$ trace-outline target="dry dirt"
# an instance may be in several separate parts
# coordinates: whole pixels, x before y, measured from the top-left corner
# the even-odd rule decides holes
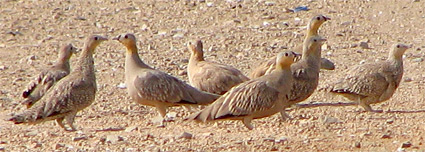
[[[385,109],[386,113],[366,113],[362,108],[354,106],[343,107],[323,106],[312,108],[293,108],[288,110],[293,120],[281,122],[278,115],[253,121],[255,129],[250,131],[237,121],[227,121],[205,124],[182,121],[183,118],[198,109],[187,110],[182,108],[173,108],[169,111],[177,116],[166,123],[166,127],[156,127],[152,120],[157,114],[155,109],[137,104],[130,100],[125,90],[116,87],[124,81],[124,47],[115,41],[107,41],[101,44],[96,51],[95,61],[98,90],[95,102],[77,115],[75,123],[80,131],[70,132],[64,131],[52,121],[30,126],[24,125],[16,125],[0,119],[0,151],[106,151],[262,151],[425,151],[425,145],[424,56],[425,44],[425,0],[353,0],[263,1],[247,0],[205,1],[141,0],[137,1],[117,0],[106,2],[91,0],[44,1],[2,0],[0,4],[0,115],[4,116],[25,109],[21,104],[21,92],[32,78],[41,69],[55,60],[59,46],[69,42],[80,48],[84,39],[89,35],[96,34],[112,37],[122,33],[134,32],[138,39],[139,53],[144,61],[150,65],[187,81],[187,77],[184,73],[189,55],[184,43],[192,39],[201,38],[204,42],[207,60],[228,64],[241,69],[246,74],[260,62],[285,49],[301,43],[304,35],[305,26],[312,16],[320,13],[333,18],[321,27],[320,34],[328,39],[323,55],[336,63],[336,71],[322,71],[319,87],[323,86],[341,76],[345,68],[364,62],[372,62],[385,59],[389,48],[394,42],[403,42],[414,46],[404,54],[405,74],[398,90],[388,102],[372,106],[376,109]],[[331,103],[347,100],[319,91],[302,103],[312,103],[316,102]],[[308,6],[311,10],[293,13],[285,11],[285,8],[294,8],[303,5]],[[355,47],[361,42],[368,42],[370,49]],[[192,135],[190,139],[180,138],[184,131]],[[71,59],[72,64],[76,61],[77,54]]]

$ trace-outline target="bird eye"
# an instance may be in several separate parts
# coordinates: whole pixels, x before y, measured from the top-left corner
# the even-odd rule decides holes
[[[94,40],[98,40],[99,38],[98,37],[94,37]]]
[[[322,18],[318,17],[315,19],[319,20]]]
[[[126,36],[123,38],[127,39],[128,37],[128,35],[124,35]]]
[[[395,46],[398,48],[400,48],[400,45]]]
[[[284,56],[289,56],[289,54],[288,53],[284,53]]]
[[[317,39],[312,40],[315,42],[317,42]]]

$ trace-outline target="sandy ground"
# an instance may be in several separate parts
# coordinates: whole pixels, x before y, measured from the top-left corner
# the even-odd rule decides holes
[[[0,5],[0,115],[4,116],[25,109],[20,103],[22,91],[35,74],[41,69],[55,60],[58,48],[65,43],[71,42],[79,48],[83,46],[82,42],[88,35],[97,34],[112,37],[122,33],[132,32],[137,36],[141,58],[148,64],[187,81],[187,77],[184,73],[189,55],[185,45],[187,41],[198,38],[203,40],[207,60],[228,64],[242,70],[246,74],[260,62],[282,51],[301,43],[307,22],[316,14],[323,14],[332,18],[321,27],[320,34],[328,39],[327,46],[322,55],[336,63],[336,71],[322,71],[319,87],[323,86],[341,76],[345,68],[364,62],[372,62],[385,59],[392,43],[401,42],[414,45],[404,56],[405,74],[398,90],[390,100],[372,107],[376,109],[384,109],[386,113],[366,113],[362,108],[354,106],[345,107],[323,106],[312,108],[297,108],[289,109],[289,114],[295,119],[288,121],[281,121],[278,115],[253,121],[255,129],[250,131],[237,121],[228,121],[204,124],[182,121],[184,117],[199,109],[188,110],[181,108],[171,108],[170,113],[177,115],[166,123],[166,127],[156,127],[152,120],[157,114],[155,109],[137,104],[130,100],[125,90],[116,87],[124,81],[124,47],[115,41],[106,41],[96,49],[95,61],[98,90],[95,102],[77,115],[75,123],[79,130],[74,132],[65,132],[53,121],[35,125],[15,125],[0,119],[0,151],[92,151],[96,150],[129,151],[330,151],[425,151],[425,121],[424,80],[425,20],[425,0],[372,0],[352,1],[344,0],[272,1],[236,0],[218,1],[202,1],[142,0],[133,2],[116,0],[107,2],[75,0],[61,1],[27,1],[1,0]],[[316,102],[331,103],[346,101],[344,98],[318,91],[302,103],[307,104]],[[294,13],[284,11],[303,5],[308,6],[311,10]],[[356,46],[365,41],[371,49],[366,49]],[[191,138],[181,138],[184,132],[191,134]],[[74,64],[79,53],[70,60]]]

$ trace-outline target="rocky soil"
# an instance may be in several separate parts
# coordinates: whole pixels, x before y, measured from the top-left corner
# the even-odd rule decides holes
[[[136,1],[120,0],[107,1],[83,0],[49,1],[1,0],[0,5],[0,126],[0,151],[145,151],[363,151],[425,151],[425,112],[424,85],[425,15],[425,0],[352,0],[296,0],[292,1],[266,0],[200,0],[196,1],[184,0],[140,0]],[[124,47],[115,41],[108,41],[101,44],[96,51],[95,61],[98,90],[96,101],[89,107],[78,114],[75,123],[79,130],[74,132],[64,131],[52,121],[36,125],[16,125],[3,120],[7,115],[25,109],[19,102],[22,101],[21,92],[34,75],[47,65],[52,64],[57,56],[57,49],[62,45],[69,42],[80,48],[84,39],[89,35],[96,34],[112,37],[122,33],[132,32],[137,36],[141,58],[148,64],[187,81],[186,68],[189,56],[184,43],[192,39],[203,39],[206,52],[206,59],[231,65],[240,69],[247,74],[259,63],[281,51],[289,49],[301,43],[307,22],[316,14],[323,14],[332,18],[321,27],[320,34],[327,39],[322,55],[336,63],[335,71],[322,71],[319,87],[326,85],[337,77],[343,75],[346,68],[362,63],[379,61],[386,58],[390,47],[393,43],[403,42],[414,46],[404,54],[405,74],[398,90],[389,101],[372,106],[376,109],[384,109],[385,113],[366,113],[361,107],[351,106],[320,106],[312,108],[291,108],[288,112],[294,119],[287,121],[281,121],[278,115],[253,121],[255,128],[250,131],[237,121],[226,121],[205,124],[183,121],[184,118],[198,109],[171,108],[168,121],[165,127],[157,127],[154,117],[157,116],[155,109],[137,104],[131,101],[120,84],[124,83]],[[302,104],[346,102],[344,98],[318,91]],[[307,6],[310,10],[294,12],[287,11],[298,6]],[[70,61],[75,64],[78,53]]]

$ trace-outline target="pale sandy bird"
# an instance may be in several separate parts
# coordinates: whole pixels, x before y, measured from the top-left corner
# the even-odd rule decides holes
[[[84,48],[81,54],[74,70],[70,74],[59,81],[49,90],[46,93],[43,97],[30,108],[10,117],[8,121],[12,121],[16,124],[26,123],[29,124],[34,124],[55,119],[59,126],[67,130],[72,131],[77,130],[73,124],[76,113],[91,105],[95,99],[95,95],[97,90],[93,56],[95,49],[99,44],[107,39],[101,36],[94,35],[88,38]],[[70,129],[68,129],[64,126],[63,122],[64,118]]]
[[[307,27],[305,39],[304,41],[305,41],[309,38],[314,36],[318,36],[318,30],[323,23],[329,20],[330,20],[330,18],[323,15],[317,15],[311,19]],[[253,70],[251,72],[249,76],[250,78],[254,78],[259,77],[267,73],[270,73],[270,71],[274,70],[275,63],[276,57],[272,57],[267,60],[267,61],[263,62]],[[333,62],[325,58],[321,58],[320,63],[320,68],[323,69],[330,70],[334,70],[335,66]],[[303,45],[299,45],[299,46],[294,47],[294,51],[298,53],[302,53],[303,51]],[[297,55],[296,59],[295,57],[295,62],[298,62],[301,58],[302,55],[298,54]]]
[[[182,81],[175,77],[146,65],[140,58],[138,54],[138,50],[136,44],[136,37],[132,34],[122,34],[113,39],[117,40],[127,48],[125,63],[125,82],[129,96],[136,102],[144,105],[156,107],[157,110],[162,118],[165,118],[168,107],[186,105],[202,105],[209,104],[219,97],[218,95],[205,92],[199,90]]]
[[[323,89],[339,95],[341,95],[350,100],[355,101],[367,111],[372,112],[382,112],[382,110],[373,110],[370,105],[386,101],[386,100],[390,99],[398,87],[403,75],[403,62],[402,57],[405,51],[410,47],[404,44],[395,44],[390,52],[387,60],[382,62],[362,64],[354,67],[350,69],[345,72],[347,75],[336,82],[331,84],[327,87]]]
[[[200,90],[212,93],[221,95],[228,91],[232,87],[245,81],[249,80],[242,72],[237,69],[230,66],[213,62],[205,61],[203,55],[203,45],[201,39],[196,41],[190,42],[188,44],[188,48],[191,53],[188,65],[188,75],[190,84],[196,88],[200,89]]]
[[[278,54],[276,63],[278,63],[275,70],[270,74],[244,82],[234,87],[218,99],[215,102],[199,112],[188,117],[189,120],[194,120],[204,122],[209,121],[230,119],[231,120],[241,120],[246,127],[251,130],[253,127],[251,123],[252,119],[257,119],[270,116],[281,111],[288,106],[288,95],[290,91],[292,83],[291,69],[290,67],[293,62],[295,55],[293,51],[286,51]]]
[[[25,89],[22,95],[25,99],[22,103],[23,104],[27,106],[28,109],[43,96],[53,85],[61,79],[66,76],[70,73],[70,65],[69,60],[73,54],[73,53],[77,52],[75,51],[78,49],[71,45],[73,44],[69,44],[64,46],[59,50],[59,54],[57,60],[53,65],[48,67],[48,68],[42,70],[40,74],[36,76],[34,80],[30,82],[26,90]]]
[[[319,70],[320,70],[319,66],[321,58],[321,46],[326,39],[319,36],[313,36],[308,39],[306,39],[303,45],[303,51],[301,59],[297,63],[292,64],[291,68],[293,79],[293,81],[289,97],[289,103],[292,105],[300,102],[305,100],[313,94],[316,89],[318,85],[319,79]],[[291,118],[282,110],[281,114],[283,118]]]

